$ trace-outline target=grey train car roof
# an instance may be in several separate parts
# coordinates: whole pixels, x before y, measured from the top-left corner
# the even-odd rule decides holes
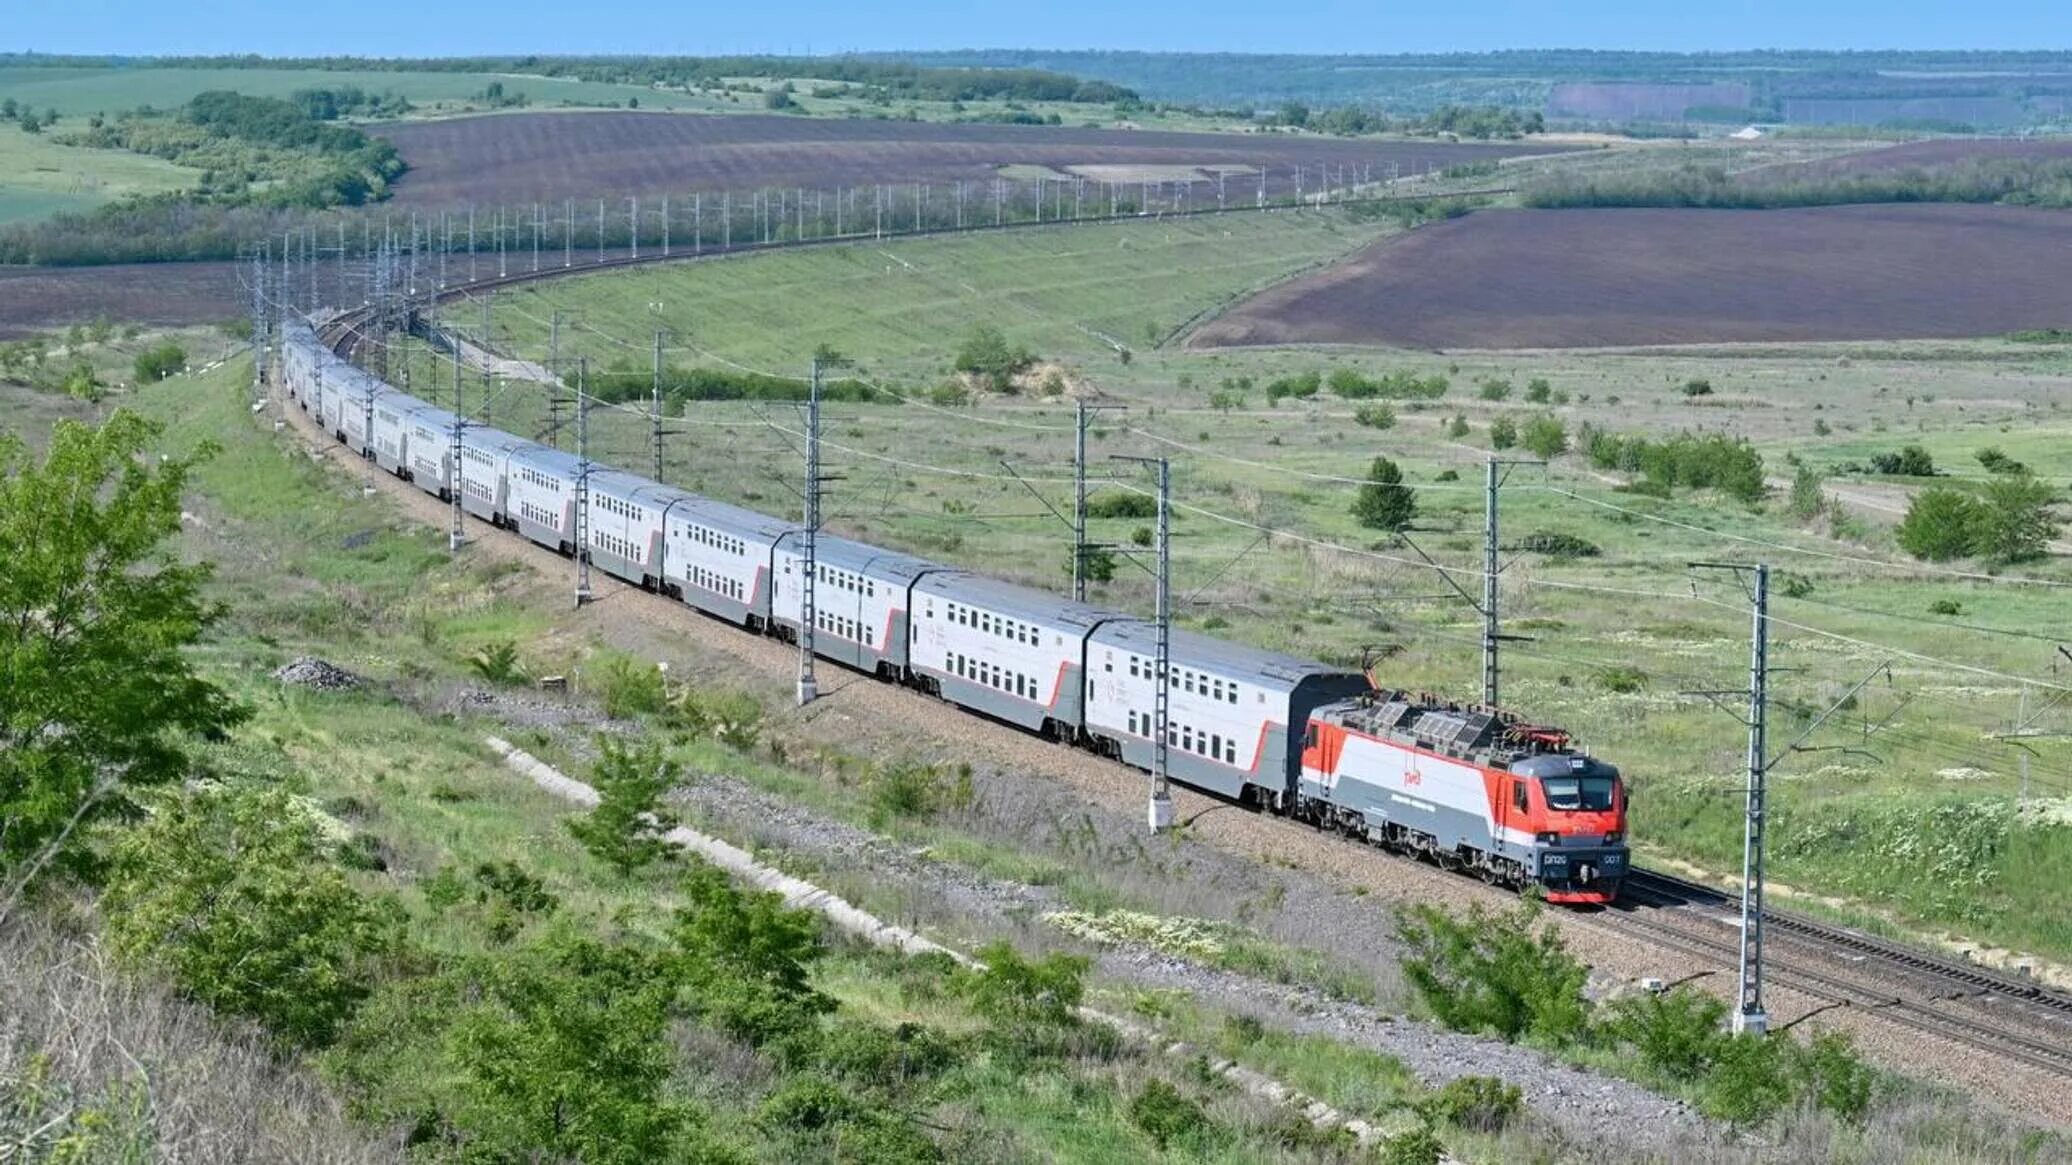
[[[501,452],[511,452],[533,443],[507,432],[478,424],[469,424],[464,428],[463,437],[464,446]]]
[[[417,422],[450,434],[455,418],[451,412],[441,407],[418,400],[415,404],[406,410],[408,415]]]
[[[758,512],[696,495],[682,512],[685,518],[758,544],[767,548],[787,533],[796,532],[797,526]]]
[[[815,557],[817,564],[860,573],[870,573],[876,564],[891,566],[908,556],[854,540],[821,533],[815,541]],[[800,537],[803,531],[795,526],[779,537],[778,542],[795,553],[801,550]]]
[[[989,611],[1084,631],[1106,621],[1125,617],[1115,612],[1075,601],[1044,591],[973,574],[958,572],[923,578],[916,589],[924,593],[936,594],[952,600],[982,606]]]
[[[594,493],[600,493],[626,501],[637,501],[666,510],[673,502],[694,500],[697,496],[676,488],[659,484],[650,479],[621,470],[600,468],[594,461],[589,478],[589,488]]]
[[[580,470],[581,462],[575,455],[560,450],[523,440],[520,447],[509,449],[511,461],[520,462],[546,471],[565,481],[573,482]],[[592,476],[594,481],[596,472],[593,464]]]
[[[1356,671],[1217,639],[1177,628],[1172,631],[1170,654],[1171,661],[1270,687],[1292,690],[1306,679],[1319,676],[1356,675]],[[1148,657],[1156,654],[1156,626],[1149,620],[1130,619],[1103,625],[1093,633],[1093,643],[1123,648]]]

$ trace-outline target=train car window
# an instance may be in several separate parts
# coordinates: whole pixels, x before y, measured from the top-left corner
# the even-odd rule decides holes
[[[1210,755],[1213,757],[1220,757],[1223,751],[1223,742],[1220,734],[1212,734],[1210,738]]]
[[[1511,782],[1514,808],[1521,812],[1528,811],[1528,795],[1525,782],[1515,780]]]

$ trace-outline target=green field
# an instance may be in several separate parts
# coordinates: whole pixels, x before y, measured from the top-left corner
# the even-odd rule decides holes
[[[474,98],[492,83],[501,82],[507,94],[526,94],[534,108],[552,108],[564,104],[623,105],[630,96],[639,98],[643,106],[673,107],[681,96],[638,86],[510,74],[292,69],[226,69],[139,67],[111,68],[0,66],[0,97],[10,97],[39,109],[56,108],[61,115],[102,113],[108,115],[147,105],[161,110],[176,107],[203,91],[227,89],[255,96],[286,97],[301,89],[357,87],[372,93],[394,92],[431,111],[475,107]]]
[[[195,172],[156,158],[121,151],[79,148],[57,144],[49,135],[67,128],[63,122],[44,134],[28,134],[12,123],[0,124],[0,224],[44,217],[55,212],[86,210],[129,195],[176,191],[192,186],[200,176]]]
[[[654,327],[668,329],[672,363],[800,373],[816,344],[829,343],[917,402],[828,406],[828,461],[845,477],[828,501],[836,529],[1041,585],[1063,586],[1070,534],[1028,490],[1061,504],[1070,455],[1069,402],[984,394],[973,407],[934,408],[917,397],[942,382],[969,327],[987,321],[1055,367],[1066,382],[1132,408],[1096,429],[1092,455],[1171,453],[1179,503],[1175,591],[1190,626],[1345,664],[1379,644],[1384,682],[1474,697],[1479,620],[1419,558],[1477,570],[1488,421],[1541,413],[1620,432],[1728,431],[1755,440],[1773,477],[1790,475],[1787,452],[1824,466],[1919,440],[1955,473],[1979,475],[1971,453],[1992,444],[2050,474],[2072,454],[2072,353],[2063,347],[1991,341],[1613,354],[1438,355],[1387,351],[1198,351],[1152,342],[1237,293],[1351,248],[1381,229],[1347,223],[1332,212],[1098,226],[809,250],[570,280],[499,297],[492,327],[499,348],[543,359],[550,314],[564,312],[561,357],[644,370]],[[1742,729],[1731,717],[1681,692],[1744,684],[1748,615],[1737,588],[1686,571],[1693,559],[1770,560],[1778,569],[1774,748],[1882,663],[1893,670],[1777,768],[1773,877],[1789,887],[1845,900],[1901,926],[1954,932],[2065,958],[2072,955],[2072,911],[2060,891],[2072,869],[2072,747],[2061,734],[2033,739],[2026,785],[2019,750],[2000,738],[2027,706],[2037,731],[2072,729],[2048,628],[2062,626],[2063,588],[1965,577],[1910,563],[1875,519],[1798,521],[1777,497],[1753,509],[1703,491],[1664,501],[1628,493],[1572,455],[1512,476],[1503,504],[1507,546],[1530,534],[1572,535],[1599,551],[1582,559],[1511,550],[1503,579],[1508,630],[1533,637],[1506,653],[1504,703],[1570,729],[1629,773],[1637,792],[1636,837],[1650,853],[1725,872],[1739,868]],[[691,487],[778,512],[796,507],[796,418],[788,406],[695,403],[670,438],[670,477]],[[1274,376],[1340,367],[1447,375],[1452,390],[1436,404],[1398,403],[1393,429],[1360,428],[1337,397],[1268,406],[1262,386]],[[1414,550],[1358,527],[1349,513],[1353,478],[1376,453],[1394,457],[1420,491]],[[592,425],[600,457],[643,467],[645,423],[613,410]],[[544,425],[542,393],[514,387],[494,394],[494,419],[529,436]],[[1149,584],[1127,564],[1099,600],[1148,609]],[[1097,522],[1096,539],[1128,545],[1142,521]],[[2072,583],[2067,563],[2045,560],[2009,573]],[[1480,400],[1483,378],[1510,381],[1508,400]],[[1524,403],[1534,378],[1548,381],[1549,404]],[[1702,376],[1714,394],[1687,398],[1682,386]],[[1458,440],[1445,431],[1456,413],[1470,426]]]

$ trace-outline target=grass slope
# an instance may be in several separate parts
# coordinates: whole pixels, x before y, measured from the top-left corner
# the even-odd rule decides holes
[[[55,128],[36,135],[26,133],[13,123],[0,124],[0,225],[39,218],[62,211],[83,211],[132,194],[164,193],[189,188],[199,179],[199,173],[156,158],[120,151],[61,146],[49,136],[66,129],[63,121]]]

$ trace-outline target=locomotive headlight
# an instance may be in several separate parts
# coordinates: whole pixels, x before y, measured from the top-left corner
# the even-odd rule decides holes
[[[1540,845],[1557,846],[1561,844],[1560,835],[1556,832],[1549,831],[1536,834],[1536,840]]]
[[[1619,843],[1622,839],[1622,835],[1620,831],[1608,831],[1604,836],[1604,844],[1610,845]]]

